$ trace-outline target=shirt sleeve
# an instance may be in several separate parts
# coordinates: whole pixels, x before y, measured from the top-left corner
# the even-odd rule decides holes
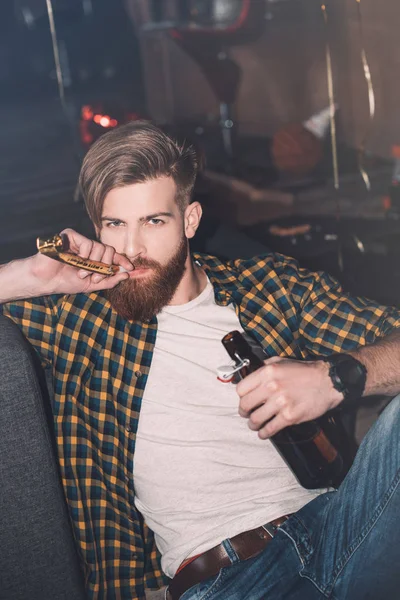
[[[325,356],[334,353],[349,351],[360,346],[371,344],[377,339],[386,335],[396,328],[400,328],[400,311],[393,307],[387,307],[367,298],[352,296],[344,291],[340,283],[332,276],[323,272],[311,272],[306,269],[300,268],[295,260],[286,258],[281,263],[281,278],[289,289],[297,314],[299,335],[309,354]]]
[[[58,314],[57,296],[45,296],[45,297],[0,304],[0,313],[14,321],[20,328],[24,335],[32,345],[38,354],[43,367],[47,366],[53,362],[53,353],[55,332],[55,328]]]

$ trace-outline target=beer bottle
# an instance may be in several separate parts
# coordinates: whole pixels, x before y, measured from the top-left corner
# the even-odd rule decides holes
[[[338,487],[344,478],[353,461],[356,447],[352,448],[351,441],[342,424],[339,416],[331,412],[318,419],[285,428],[270,438],[271,441],[303,487],[309,489],[313,489],[329,487]],[[236,365],[235,371],[241,379],[264,365],[263,360],[257,356],[243,335],[238,331],[233,331],[224,336],[222,342],[229,355]]]

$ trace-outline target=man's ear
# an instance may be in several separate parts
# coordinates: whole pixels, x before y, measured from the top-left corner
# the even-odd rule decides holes
[[[185,234],[188,239],[193,238],[196,232],[201,220],[202,214],[202,208],[200,202],[194,202],[189,204],[185,210],[184,217],[185,230]]]

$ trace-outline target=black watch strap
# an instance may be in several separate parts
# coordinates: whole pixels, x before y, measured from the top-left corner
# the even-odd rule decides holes
[[[352,356],[347,354],[335,354],[323,359],[323,360],[329,364],[329,375],[334,388],[343,394],[345,404],[350,403],[362,397],[365,388],[367,373],[367,369],[362,363]]]

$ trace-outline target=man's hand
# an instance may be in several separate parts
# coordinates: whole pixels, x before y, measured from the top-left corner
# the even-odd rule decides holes
[[[118,283],[129,277],[128,273],[124,272],[109,276],[93,273],[62,263],[38,253],[32,259],[31,272],[34,278],[37,279],[43,289],[42,293],[77,293],[82,292],[87,293],[115,287]],[[113,247],[89,239],[71,229],[66,229],[61,233],[68,238],[69,247],[68,251],[82,258],[102,262],[108,265],[114,264],[122,267],[128,271],[133,269],[131,262],[123,255],[117,253]]]
[[[89,293],[105,289],[110,289],[129,277],[127,272],[118,273],[112,276],[104,276],[100,274],[96,274],[62,263],[39,253],[28,258],[13,261],[5,265],[0,266],[0,303],[52,294],[62,294]],[[128,271],[133,269],[131,262],[123,255],[116,252],[114,248],[91,240],[70,229],[67,229],[62,233],[68,237],[69,251],[83,258],[121,266]]]
[[[272,436],[285,427],[314,419],[322,415],[339,404],[343,399],[343,395],[334,389],[329,374],[329,365],[322,361],[305,362],[296,360],[275,357],[265,361],[265,365],[248,376],[237,385],[237,391],[240,397],[239,414],[243,417],[249,419],[249,425],[250,429],[257,431],[260,438],[265,439]]]

